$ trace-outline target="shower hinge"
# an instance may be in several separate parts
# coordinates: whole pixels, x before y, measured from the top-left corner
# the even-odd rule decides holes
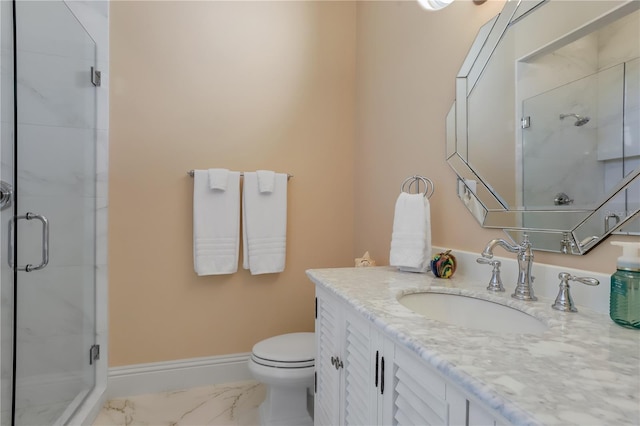
[[[90,365],[93,365],[93,362],[100,359],[100,345],[96,344],[92,345],[89,352],[90,352]]]
[[[521,128],[524,129],[529,128],[530,126],[530,116],[526,116],[521,119]]]
[[[101,72],[97,70],[92,65],[91,70],[91,82],[94,86],[98,87],[101,86]]]

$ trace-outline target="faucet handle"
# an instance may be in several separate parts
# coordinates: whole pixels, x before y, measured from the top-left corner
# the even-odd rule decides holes
[[[476,262],[480,264],[487,264],[493,267],[492,273],[487,290],[494,292],[504,292],[505,290],[503,286],[500,274],[500,270],[501,262],[498,260],[488,259],[484,257],[476,258]]]
[[[599,285],[599,280],[591,277],[578,277],[562,271],[558,276],[561,281],[559,285],[559,292],[553,305],[552,308],[560,311],[569,312],[576,312],[578,311],[573,302],[570,291],[569,281],[574,281],[593,286]]]

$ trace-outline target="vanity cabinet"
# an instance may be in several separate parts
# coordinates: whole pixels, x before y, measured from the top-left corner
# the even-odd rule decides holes
[[[316,341],[317,345],[314,420],[315,425],[371,425],[380,424],[378,420],[383,415],[379,412],[383,405],[379,400],[384,397],[385,375],[385,346],[381,335],[365,320],[353,312],[347,311],[339,301],[318,289],[316,301]]]
[[[474,401],[414,353],[388,336],[344,302],[320,287],[316,287],[316,362],[314,424],[322,425],[501,425],[490,412]]]

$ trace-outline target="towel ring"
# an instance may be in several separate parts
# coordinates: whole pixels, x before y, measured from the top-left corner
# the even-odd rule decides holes
[[[412,188],[415,184],[415,193],[421,193],[420,190],[421,184],[424,185],[424,196],[429,199],[430,199],[436,189],[433,183],[430,179],[423,176],[418,175],[414,175],[404,180],[401,186],[401,191],[404,192],[411,193]]]

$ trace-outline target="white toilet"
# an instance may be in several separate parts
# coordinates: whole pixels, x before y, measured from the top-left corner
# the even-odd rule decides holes
[[[266,385],[266,398],[259,408],[260,425],[289,425],[294,426],[313,425],[313,420],[307,409],[307,389],[314,385],[315,334],[311,332],[302,332],[281,335],[266,339],[254,345],[248,366],[255,379]]]

